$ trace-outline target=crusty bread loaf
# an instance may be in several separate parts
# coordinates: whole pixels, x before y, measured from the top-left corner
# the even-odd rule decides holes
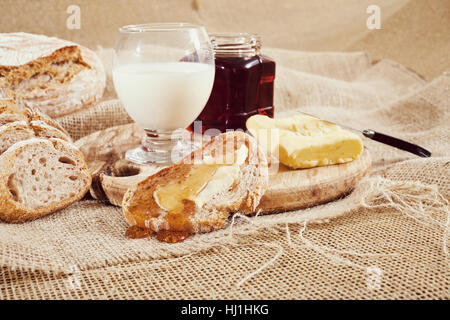
[[[70,143],[59,139],[45,139],[33,138],[14,144],[0,156],[0,218],[9,222],[21,222],[41,217],[64,207],[82,198],[89,188],[91,180],[89,172],[81,152]]]
[[[265,155],[252,137],[242,132],[229,132],[218,136],[202,148],[195,151],[178,163],[164,169],[131,187],[124,196],[122,206],[125,217],[130,225],[150,229],[156,232],[164,230],[181,231],[192,233],[207,232],[223,227],[231,213],[239,211],[249,214],[254,213],[259,202],[267,187],[268,181],[267,161]],[[162,196],[168,196],[167,202],[169,206],[180,199],[182,206],[176,209],[168,209]],[[186,197],[182,198],[175,198],[179,192]],[[193,192],[192,197],[188,196],[189,192]],[[196,190],[193,186],[202,186]]]
[[[0,87],[10,89],[16,102],[22,107],[38,107],[45,113],[52,117],[60,117],[74,112],[89,106],[101,98],[105,85],[105,73],[101,62],[94,52],[88,49],[71,42],[51,37],[24,33],[0,33]]]
[[[66,206],[83,197],[90,186],[91,180],[83,155],[71,142],[71,138],[59,124],[35,108],[26,108],[23,112],[18,109],[13,100],[0,99],[0,119],[5,119],[5,123],[0,126],[0,219],[12,222],[21,222],[46,215]],[[21,121],[13,121],[17,119]]]

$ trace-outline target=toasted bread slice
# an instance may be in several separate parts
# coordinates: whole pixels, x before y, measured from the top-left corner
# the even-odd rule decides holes
[[[4,125],[0,127],[0,155],[4,152],[11,146],[17,142],[28,139],[33,138],[35,133],[30,129],[25,121],[17,121],[15,122],[11,122]]]
[[[265,155],[251,136],[239,131],[226,133],[216,137],[202,148],[193,152],[180,162],[162,170],[135,185],[128,190],[124,196],[122,206],[125,217],[130,225],[150,229],[156,232],[164,230],[194,233],[207,232],[223,227],[231,213],[239,211],[250,214],[254,213],[261,198],[267,188],[268,178],[267,161]]]
[[[58,139],[48,139],[33,138],[16,143],[0,156],[0,218],[9,222],[21,222],[41,217],[67,206],[83,197],[90,187],[91,179],[87,166],[80,151],[68,142]]]

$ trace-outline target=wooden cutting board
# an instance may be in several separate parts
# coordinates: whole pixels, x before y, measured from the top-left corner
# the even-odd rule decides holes
[[[265,213],[281,212],[313,206],[334,200],[351,192],[357,183],[369,170],[371,166],[371,159],[369,153],[366,148],[360,158],[349,163],[306,169],[292,170],[280,164],[279,170],[269,176],[269,187],[262,198],[258,209]],[[111,128],[94,133],[77,141],[76,144],[85,155],[93,176],[93,183],[91,189],[91,195],[96,199],[108,201],[115,205],[120,206],[125,192],[130,186],[155,173],[164,167],[153,165],[138,165],[127,161],[124,157],[125,150],[139,145],[143,132],[135,124],[130,124]]]

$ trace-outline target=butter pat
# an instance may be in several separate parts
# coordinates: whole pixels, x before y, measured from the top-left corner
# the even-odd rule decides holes
[[[248,148],[243,144],[235,153],[235,157],[236,161],[230,165],[223,165],[218,167],[216,171],[212,177],[202,190],[192,200],[196,203],[197,207],[201,207],[207,202],[212,199],[213,196],[230,188],[239,177],[240,167],[245,161],[248,156]]]
[[[258,115],[250,117],[247,121],[247,128],[256,138],[261,145],[265,148],[267,152],[273,154],[278,153],[279,161],[285,165],[295,169],[300,168],[308,168],[343,163],[351,161],[357,158],[363,152],[363,146],[362,141],[359,136],[334,124],[312,117],[304,115],[296,115],[288,118],[278,119],[272,119],[266,116]]]

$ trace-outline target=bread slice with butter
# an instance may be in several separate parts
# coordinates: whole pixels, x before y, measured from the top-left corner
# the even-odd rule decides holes
[[[126,219],[131,226],[137,226],[158,232],[163,230],[193,233],[208,232],[223,227],[231,213],[239,211],[245,213],[254,213],[262,196],[267,188],[268,180],[267,160],[262,150],[250,135],[238,131],[225,133],[216,137],[208,143],[204,147],[193,152],[180,162],[162,170],[133,186],[125,193],[122,204],[123,211]]]
[[[359,157],[363,150],[363,143],[359,136],[334,124],[306,115],[295,115],[289,118],[275,119],[260,115],[256,115],[249,118],[246,124],[248,129],[251,133],[266,150],[270,154],[277,154],[281,163],[291,168],[308,168],[349,162]]]

